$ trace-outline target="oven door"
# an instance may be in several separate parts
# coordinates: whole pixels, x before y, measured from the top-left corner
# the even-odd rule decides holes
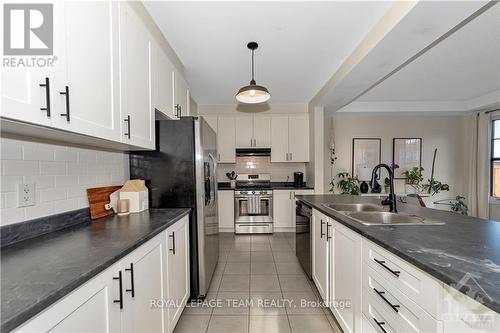
[[[244,195],[242,196],[235,196],[235,223],[268,223],[272,222],[272,196],[266,195],[257,196],[249,195]],[[252,208],[252,204],[256,203],[251,200],[258,200],[257,206],[259,207],[258,209]]]

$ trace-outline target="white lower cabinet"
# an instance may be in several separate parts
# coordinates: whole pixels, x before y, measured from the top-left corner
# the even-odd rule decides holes
[[[175,224],[168,229],[166,233],[167,253],[167,271],[164,272],[164,281],[166,281],[166,293],[169,304],[167,304],[167,313],[165,313],[167,320],[168,328],[168,332],[172,332],[174,329],[190,296],[190,276],[189,253],[189,228],[188,217],[184,221]]]
[[[190,286],[189,263],[189,245],[188,216],[186,216],[95,277],[14,331],[19,332],[168,332],[172,332],[189,297]]]
[[[221,232],[230,232],[234,231],[235,213],[234,190],[218,190],[218,208],[219,230]]]
[[[312,278],[322,299],[327,303],[329,299],[329,276],[330,278],[329,270],[331,258],[330,258],[333,239],[333,235],[334,231],[332,229],[331,223],[329,218],[317,210],[313,210],[312,221]]]
[[[314,194],[314,190],[294,189],[292,190],[273,190],[273,220],[274,230],[280,232],[286,232],[295,231],[295,195],[301,195]]]
[[[361,299],[362,293],[360,288],[362,275],[362,238],[360,235],[334,220],[330,219],[334,230],[334,240],[330,255],[330,293],[329,300],[331,301],[329,305],[331,310],[335,315],[340,325],[345,333],[350,333],[358,331],[361,324]]]
[[[327,302],[331,311],[344,332],[376,332],[380,333],[405,332],[413,333],[422,332],[470,332],[485,333],[500,332],[500,315],[458,291],[444,284],[395,255],[368,240],[346,226],[323,214],[314,208],[311,231],[312,271],[312,278],[323,300]]]

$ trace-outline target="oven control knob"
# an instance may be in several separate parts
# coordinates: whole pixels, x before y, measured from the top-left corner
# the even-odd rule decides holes
[[[266,192],[265,191],[261,191],[260,194],[266,194]]]
[[[252,194],[255,194],[255,191],[252,191]]]
[[[249,192],[245,191],[242,191],[241,194],[247,194]]]

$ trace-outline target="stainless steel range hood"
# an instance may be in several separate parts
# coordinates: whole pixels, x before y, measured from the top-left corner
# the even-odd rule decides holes
[[[269,148],[237,148],[236,151],[236,156],[239,157],[249,157],[253,156],[258,157],[267,157],[271,156],[271,149]]]

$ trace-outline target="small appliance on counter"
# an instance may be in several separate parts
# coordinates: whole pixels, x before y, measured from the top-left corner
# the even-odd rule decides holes
[[[303,172],[294,172],[294,187],[304,187],[304,177]]]
[[[145,181],[140,179],[133,179],[135,180],[130,180],[125,183],[119,193],[120,200],[129,200],[128,208],[129,208],[128,212],[134,213],[143,211],[149,209],[149,195],[147,187],[145,185]]]

